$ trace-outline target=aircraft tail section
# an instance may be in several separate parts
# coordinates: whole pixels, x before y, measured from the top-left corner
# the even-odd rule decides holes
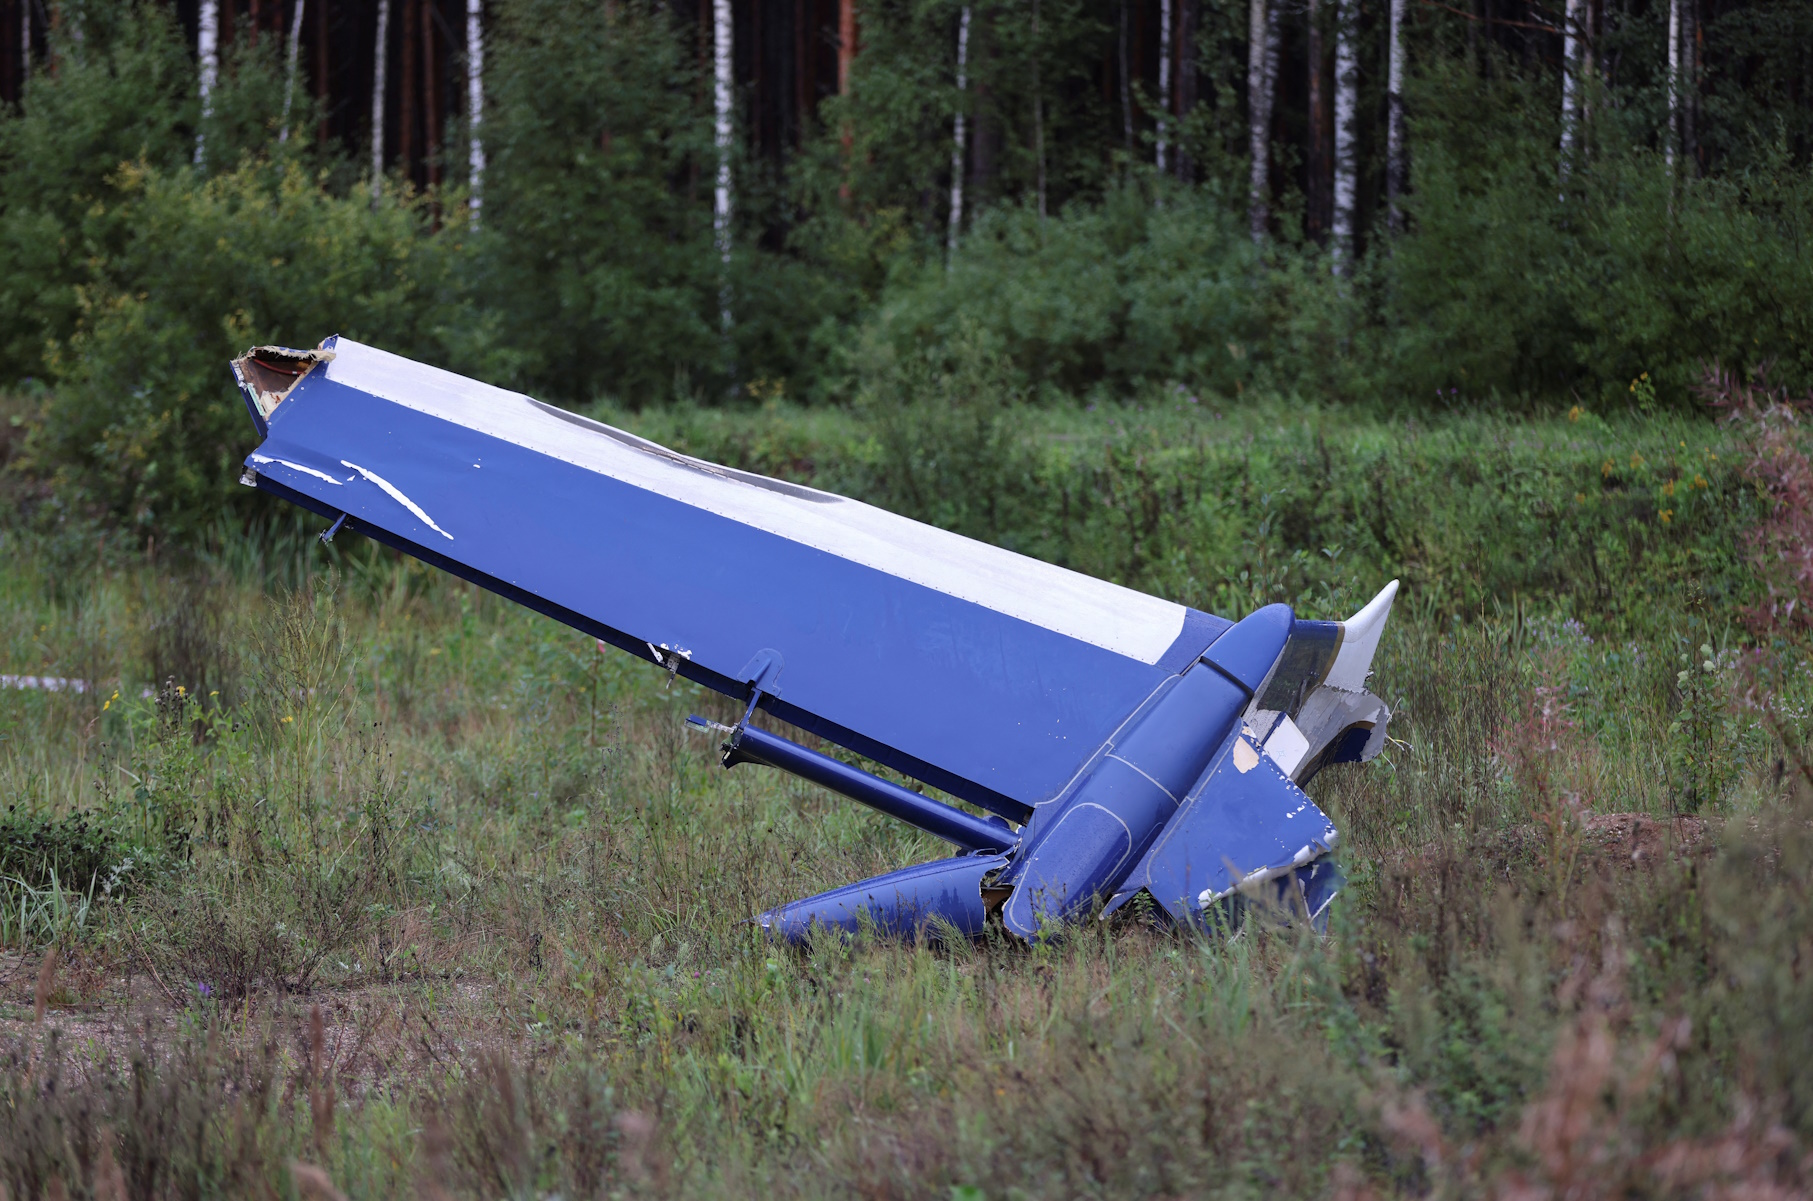
[[[1263,695],[1255,700],[1246,720],[1263,747],[1297,785],[1304,785],[1323,767],[1332,763],[1368,761],[1383,749],[1391,710],[1365,687],[1373,659],[1400,585],[1394,579],[1352,617],[1343,622],[1299,621]]]

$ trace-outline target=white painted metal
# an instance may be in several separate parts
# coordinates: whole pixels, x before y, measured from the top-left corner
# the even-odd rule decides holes
[[[738,472],[686,457],[624,432],[547,410],[529,398],[341,338],[330,347],[337,353],[325,368],[329,380],[742,523],[1148,663],[1157,663],[1182,631],[1186,607],[949,532],[850,499]]]
[[[1357,692],[1364,688],[1370,665],[1399,587],[1399,582],[1393,579],[1364,607],[1343,623],[1342,640],[1334,661],[1323,682],[1324,686]]]
[[[1309,750],[1309,742],[1297,725],[1288,715],[1282,715],[1264,743],[1264,750],[1274,760],[1287,776],[1294,776]]]

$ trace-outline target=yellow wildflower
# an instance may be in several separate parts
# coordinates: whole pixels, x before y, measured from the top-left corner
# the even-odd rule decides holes
[[[1633,452],[1630,461],[1630,466],[1633,470],[1641,466],[1644,461],[1639,452]]]
[[[1708,483],[1702,475],[1696,474],[1692,482],[1692,487],[1698,489],[1704,489],[1708,487]]]
[[[1664,509],[1657,512],[1663,525],[1671,524],[1673,513],[1672,509]]]
[[[290,723],[294,720],[292,715],[286,715],[281,719],[284,724]]]
[[[1608,458],[1604,462],[1601,469],[1602,477],[1610,477],[1615,470],[1615,466],[1612,460]]]
[[[1582,408],[1577,404],[1568,411],[1567,417],[1570,422],[1578,422],[1582,414]]]
[[[1675,494],[1675,481],[1671,480],[1664,484],[1662,491],[1664,496],[1671,497]]]

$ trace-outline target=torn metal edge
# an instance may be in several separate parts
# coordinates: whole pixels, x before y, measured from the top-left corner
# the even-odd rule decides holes
[[[333,360],[336,352],[324,348],[325,341],[322,347],[305,350],[272,345],[256,346],[231,362],[231,367],[247,407],[261,438],[267,436],[269,417],[316,365]]]

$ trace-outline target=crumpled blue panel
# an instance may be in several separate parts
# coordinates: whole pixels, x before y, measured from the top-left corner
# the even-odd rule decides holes
[[[1286,647],[1294,620],[1290,607],[1276,604],[1255,612],[1221,635],[1202,659],[1126,724],[1071,792],[1038,810],[1013,869],[1002,877],[1015,888],[1002,913],[1006,928],[1023,937],[1032,938],[1044,925],[1064,920],[1088,908],[1098,898],[1114,897],[1156,838],[1165,837],[1181,815],[1179,802],[1201,775]]]
[[[796,942],[805,940],[815,928],[856,933],[866,922],[879,932],[910,936],[940,920],[968,937],[981,934],[987,921],[981,889],[984,876],[1005,864],[1005,855],[968,855],[924,863],[802,899],[760,914],[755,921],[774,936]]]
[[[1128,879],[1125,888],[1144,887],[1174,918],[1187,919],[1240,886],[1284,875],[1326,856],[1338,838],[1332,822],[1242,730],[1230,734],[1203,776]]]

